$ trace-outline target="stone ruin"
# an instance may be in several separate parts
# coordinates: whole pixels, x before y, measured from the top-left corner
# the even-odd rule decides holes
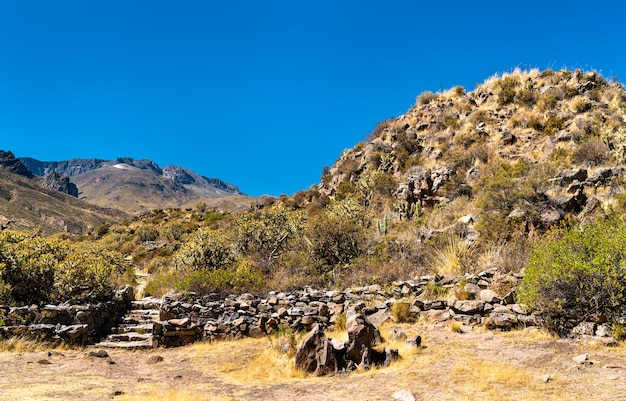
[[[375,365],[393,358],[378,354],[375,348],[379,345],[380,333],[373,329],[394,318],[393,307],[398,302],[407,304],[410,317],[423,319],[431,323],[457,322],[461,324],[463,330],[471,330],[471,326],[483,326],[489,329],[510,330],[518,327],[541,326],[545,324],[545,317],[539,312],[530,313],[524,306],[515,302],[514,289],[501,297],[491,289],[496,271],[488,270],[475,275],[455,276],[426,276],[404,281],[397,281],[385,288],[378,285],[355,287],[342,291],[307,288],[290,292],[270,292],[264,297],[251,294],[227,295],[211,294],[203,296],[192,294],[169,294],[160,299],[148,298],[136,301],[130,287],[118,293],[115,300],[92,305],[81,305],[70,302],[63,302],[56,305],[9,307],[0,305],[0,338],[19,336],[81,345],[94,344],[99,346],[133,348],[176,347],[199,341],[235,340],[246,337],[261,337],[278,332],[280,328],[288,328],[294,331],[317,332],[308,336],[313,337],[315,346],[328,351],[325,358],[320,357],[314,370],[334,372],[360,365]],[[595,337],[608,344],[614,341],[606,322],[573,317],[567,322],[570,337]],[[345,313],[350,336],[363,337],[358,346],[328,340],[333,348],[328,348],[323,330],[332,325]],[[427,294],[430,283],[450,291],[463,290],[468,299],[431,299]],[[515,288],[518,276],[510,274],[511,288]],[[336,368],[330,358],[336,358],[339,354]],[[351,334],[352,327],[364,327]]]

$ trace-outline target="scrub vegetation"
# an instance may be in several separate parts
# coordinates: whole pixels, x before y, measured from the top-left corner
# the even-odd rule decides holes
[[[626,92],[619,82],[608,80],[596,72],[517,70],[490,78],[470,92],[461,87],[438,93],[424,92],[404,115],[379,123],[363,142],[344,152],[333,166],[323,168],[321,183],[290,196],[258,199],[247,211],[226,213],[199,203],[195,207],[151,210],[116,224],[103,224],[90,235],[44,237],[38,234],[6,231],[0,235],[0,295],[2,302],[12,304],[43,303],[66,297],[101,299],[117,286],[135,281],[129,265],[150,277],[142,293],[158,297],[170,291],[203,293],[256,292],[293,289],[308,286],[334,288],[386,283],[415,276],[476,273],[490,268],[503,273],[527,271],[519,299],[535,308],[547,310],[558,324],[558,311],[575,303],[582,313],[604,313],[617,323],[624,312],[623,249],[625,201],[623,165],[626,153]]]

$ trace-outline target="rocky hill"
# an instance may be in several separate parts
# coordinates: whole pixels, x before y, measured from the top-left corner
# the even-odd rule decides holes
[[[335,200],[353,196],[381,217],[386,216],[391,220],[419,217],[423,236],[446,231],[487,246],[495,246],[516,237],[531,237],[566,219],[583,219],[593,213],[608,212],[623,207],[624,162],[626,158],[626,92],[620,83],[607,80],[596,72],[538,70],[516,71],[489,79],[469,92],[460,86],[442,93],[425,92],[419,96],[415,105],[404,115],[380,123],[367,139],[342,155],[324,176],[321,191]]]
[[[140,212],[155,208],[178,207],[200,201],[210,201],[221,197],[246,196],[235,186],[217,179],[201,176],[190,170],[173,165],[162,168],[150,160],[136,160],[126,157],[113,160],[91,159],[75,159],[57,162],[43,162],[27,157],[19,159],[30,171],[39,176],[44,176],[53,171],[60,175],[69,176],[71,180],[78,188],[80,198],[101,206],[115,208],[131,212]],[[245,204],[248,198],[242,200]]]

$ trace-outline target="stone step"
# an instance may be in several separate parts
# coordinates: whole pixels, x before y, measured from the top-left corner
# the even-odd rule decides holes
[[[160,299],[152,298],[144,298],[144,299],[132,301],[131,304],[131,308],[134,310],[139,310],[160,309],[162,303]]]
[[[143,324],[122,324],[112,327],[111,332],[112,334],[116,334],[133,333],[131,332],[140,333],[152,333],[154,330],[154,323],[147,323]]]
[[[160,311],[151,309],[149,310],[132,310],[127,313],[122,319],[122,324],[134,324],[136,325],[141,324],[145,324],[157,322],[160,320],[159,317]]]
[[[98,343],[94,346],[104,348],[109,348],[133,350],[146,349],[150,349],[156,347],[152,339],[147,339],[147,340],[124,342],[105,341]]]
[[[144,341],[148,340],[152,341],[153,336],[152,333],[145,333],[129,332],[127,333],[111,334],[106,337],[105,342],[131,342]]]
[[[158,318],[160,314],[160,310],[156,309],[132,309],[126,313],[126,316],[135,316],[149,318],[158,320]]]

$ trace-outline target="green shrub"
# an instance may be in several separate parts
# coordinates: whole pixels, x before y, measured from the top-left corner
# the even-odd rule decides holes
[[[205,270],[190,272],[178,282],[175,285],[176,290],[180,292],[195,292],[200,295],[214,292],[223,293],[228,293],[255,292],[262,288],[264,281],[263,275],[254,266],[249,260],[243,260],[236,269],[230,268],[218,269],[209,271]]]
[[[336,315],[334,324],[336,329],[339,330],[345,330],[346,328],[347,315],[345,311]]]
[[[592,108],[593,104],[583,98],[579,98],[574,101],[573,108],[576,113],[583,113],[590,110]]]
[[[532,250],[523,280],[519,289],[519,300],[528,305],[532,309],[546,312],[553,330],[562,335],[567,331],[563,317],[572,314],[582,320],[592,314],[602,314],[614,320],[626,313],[626,223],[615,219],[608,219],[580,229],[559,230],[549,233],[547,239],[537,244]]]
[[[360,219],[360,214],[353,215],[350,210],[336,210],[319,216],[310,223],[306,235],[310,245],[310,253],[313,260],[318,262],[330,270],[339,265],[348,263],[362,252],[365,244],[365,231]]]
[[[201,229],[196,232],[190,240],[184,243],[174,256],[174,264],[177,269],[190,271],[211,270],[221,269],[227,267],[234,262],[235,255],[233,243],[222,233],[216,231]]]
[[[157,227],[153,225],[141,225],[136,229],[135,234],[137,239],[139,243],[149,241],[155,241],[159,236],[159,232]]]
[[[554,93],[552,92],[546,92],[539,97],[537,104],[539,108],[543,111],[546,111],[554,109],[558,103],[558,99]]]
[[[0,235],[0,303],[21,305],[40,304],[69,299],[84,300],[105,300],[112,294],[113,282],[122,283],[127,270],[120,254],[93,243],[88,242],[72,243],[67,240],[51,238],[44,238],[34,234],[3,231]]]
[[[517,92],[516,88],[519,83],[518,79],[514,76],[506,76],[497,82],[496,86],[499,90],[498,96],[497,100],[500,105],[504,105],[512,103],[515,99]]]

